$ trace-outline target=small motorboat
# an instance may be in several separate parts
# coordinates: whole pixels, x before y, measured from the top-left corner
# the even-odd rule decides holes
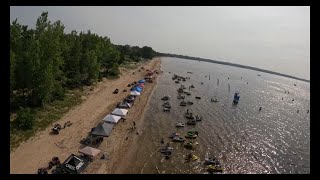
[[[194,119],[195,118],[192,113],[188,113],[184,116],[188,119]]]
[[[211,101],[212,102],[217,102],[219,101],[215,98],[216,99],[212,98]]]
[[[194,120],[198,121],[202,121],[202,117],[200,116],[196,116],[196,119]]]
[[[184,124],[180,122],[176,124],[176,127],[185,127],[185,124]]]
[[[197,156],[191,154],[187,154],[189,155],[186,155],[185,159],[187,162],[191,162],[189,161],[191,160],[195,161],[199,159]]]
[[[180,104],[180,106],[186,106],[187,104],[187,102],[183,101],[181,101]]]
[[[220,165],[220,163],[217,159],[213,158],[205,158],[205,160],[204,164],[209,165]]]
[[[171,105],[170,104],[169,102],[164,102],[163,106],[167,105]]]
[[[169,155],[170,154],[171,156],[172,150],[168,149],[161,149],[160,151],[161,153]]]
[[[169,112],[170,110],[170,108],[164,108],[163,111],[166,112],[166,111]]]
[[[188,131],[187,134],[190,135],[196,134],[198,137],[198,131]]]
[[[179,81],[175,81],[175,83],[179,83]]]
[[[189,105],[193,105],[193,102],[189,101],[187,101],[188,106]]]
[[[185,86],[181,84],[180,88],[182,89],[186,89],[186,87]]]
[[[234,95],[233,103],[236,104],[239,102],[240,96],[238,92],[237,91]]]
[[[201,99],[202,98],[198,96],[194,97],[197,99]]]
[[[166,108],[171,109],[171,105],[169,104],[164,104],[163,107]]]
[[[169,100],[169,96],[165,96],[160,99],[162,100]]]
[[[163,151],[172,151],[173,149],[173,147],[171,147],[167,146],[162,148],[161,147],[160,152]]]
[[[179,88],[178,91],[179,93],[183,93],[184,92],[182,88]]]
[[[223,168],[221,165],[209,165],[207,171],[212,173],[217,172],[223,172],[224,169]]]
[[[187,125],[196,125],[196,121],[194,120],[189,120],[187,123]]]
[[[197,137],[197,134],[191,134],[193,135],[187,134],[185,137],[185,138],[194,139]]]
[[[188,149],[193,149],[195,145],[199,144],[195,142],[196,143],[191,142],[188,142],[184,144],[184,147]]]
[[[172,138],[173,143],[174,142],[183,142],[186,140],[184,138],[180,137],[176,137],[178,136]]]
[[[181,135],[178,133],[173,133],[168,137],[170,138],[179,137]]]
[[[179,95],[178,97],[177,95],[177,99],[185,99],[185,96],[183,96]]]

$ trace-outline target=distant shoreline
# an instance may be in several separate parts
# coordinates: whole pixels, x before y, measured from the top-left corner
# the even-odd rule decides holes
[[[307,79],[300,78],[293,76],[280,73],[268,70],[266,70],[250,66],[243,65],[227,62],[219,61],[210,59],[206,59],[202,58],[194,57],[180,55],[163,53],[159,53],[158,56],[165,57],[172,57],[176,58],[193,60],[206,62],[219,64],[231,66],[247,69],[253,70],[255,71],[267,73],[281,76],[285,77],[302,81],[311,83],[310,82],[310,80],[305,80]]]

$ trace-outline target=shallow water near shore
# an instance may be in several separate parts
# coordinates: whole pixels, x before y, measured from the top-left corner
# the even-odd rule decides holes
[[[310,113],[306,113],[310,108],[310,83],[250,70],[210,63],[172,58],[162,58],[161,67],[163,74],[157,78],[158,83],[149,102],[145,115],[145,127],[138,140],[139,146],[132,160],[128,162],[128,173],[206,173],[206,167],[203,163],[204,158],[215,156],[222,164],[226,173],[310,173]],[[184,136],[188,130],[198,130],[199,136],[194,140],[199,143],[192,151],[184,148],[182,143],[171,142],[168,136],[173,132],[177,132]],[[187,119],[183,116],[187,109],[195,114],[201,115],[204,120],[193,126],[187,126],[183,128],[176,128],[175,123],[180,122],[186,123]],[[191,94],[185,98],[195,104],[183,107],[179,105],[181,100],[177,99],[177,90],[182,84],[188,87],[192,84],[196,87],[190,90]],[[166,143],[170,142],[170,146],[174,148],[170,159],[164,159],[159,151],[160,141],[163,137]],[[170,95],[171,112],[163,112],[163,102],[159,99],[165,95]],[[199,157],[199,160],[188,163],[184,163],[184,156],[190,152]],[[174,73],[178,75],[191,78],[177,84],[171,79]],[[233,96],[236,91],[240,91],[240,102],[236,105],[232,104]],[[214,96],[220,101],[215,103],[209,100]],[[231,87],[228,92],[228,83]],[[201,100],[194,97],[200,96]],[[261,105],[262,110],[258,112]],[[289,94],[284,92],[289,90]],[[193,74],[186,73],[193,72]]]

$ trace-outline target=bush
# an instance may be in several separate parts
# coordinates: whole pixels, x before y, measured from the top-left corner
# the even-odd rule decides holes
[[[17,113],[16,123],[18,128],[24,130],[28,130],[32,129],[35,121],[34,115],[32,114],[30,109],[28,108],[21,108]]]

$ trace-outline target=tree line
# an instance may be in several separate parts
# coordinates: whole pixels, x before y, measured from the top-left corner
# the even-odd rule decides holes
[[[57,99],[63,99],[68,89],[80,88],[86,85],[90,85],[103,77],[118,76],[120,72],[119,65],[127,61],[134,61],[139,62],[141,58],[150,59],[154,57],[156,53],[152,48],[146,46],[142,47],[125,45],[113,45],[108,37],[102,37],[89,31],[85,32],[78,32],[74,30],[67,34],[64,31],[65,27],[60,21],[52,22],[48,20],[48,12],[44,12],[38,18],[34,29],[27,28],[28,26],[19,24],[16,19],[10,25],[10,111],[13,112],[22,107],[41,107],[45,108],[47,104]]]

